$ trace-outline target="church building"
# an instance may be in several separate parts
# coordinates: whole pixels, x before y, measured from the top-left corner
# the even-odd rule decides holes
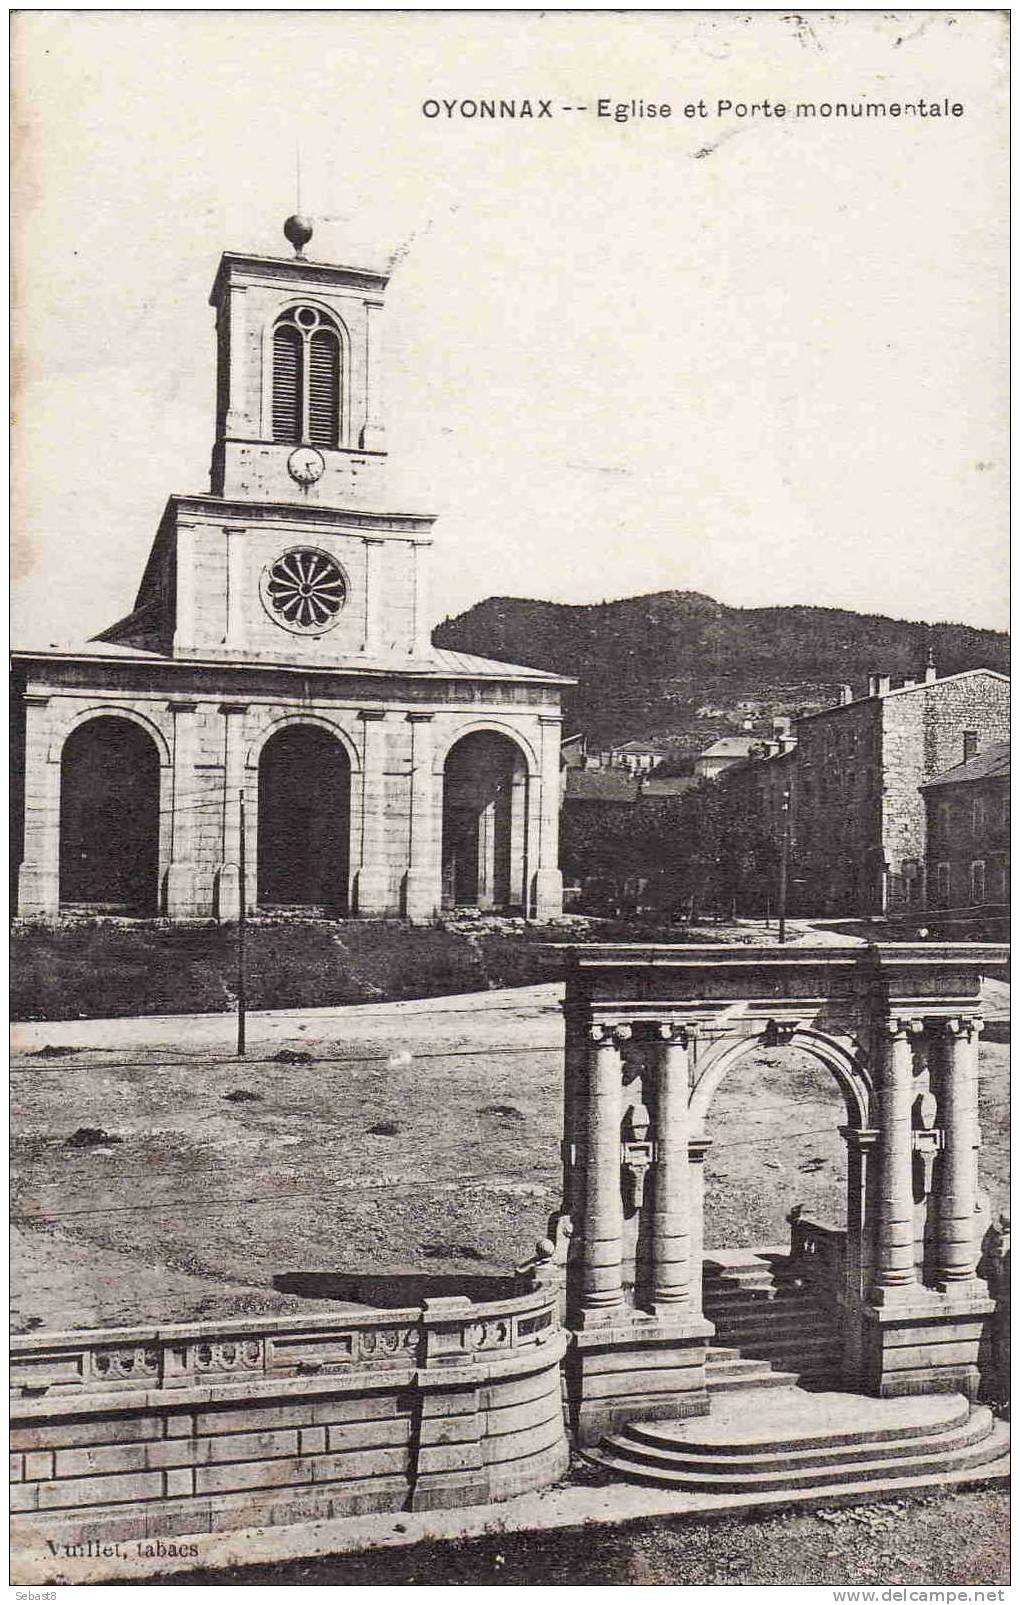
[[[23,749],[23,840],[19,843],[18,914],[27,919],[93,911],[184,920],[237,919],[243,897],[248,911],[433,918],[444,906],[501,909],[548,921],[562,911],[558,839],[561,676],[433,647],[427,587],[433,517],[389,509],[379,353],[387,275],[305,259],[311,226],[293,217],[284,225],[293,258],[224,254],[210,295],[216,318],[216,422],[209,493],[171,495],[153,541],[132,612],[83,647],[15,653],[16,744]]]

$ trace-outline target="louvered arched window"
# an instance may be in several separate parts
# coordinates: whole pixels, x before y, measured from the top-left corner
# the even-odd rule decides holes
[[[333,324],[314,307],[298,307],[287,312],[276,324],[273,337],[273,373],[272,410],[273,440],[283,443],[309,443],[321,447],[335,447],[339,444],[342,395],[342,365],[339,333]]]

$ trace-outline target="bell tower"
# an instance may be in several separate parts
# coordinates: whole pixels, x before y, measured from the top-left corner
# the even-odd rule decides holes
[[[292,259],[224,253],[209,300],[216,312],[217,348],[216,434],[211,467],[211,493],[235,501],[309,504],[337,508],[371,505],[382,497],[385,452],[381,402],[380,323],[388,276],[371,270],[314,262],[303,255],[313,231],[310,223],[296,215],[287,219],[283,232],[296,251]]]

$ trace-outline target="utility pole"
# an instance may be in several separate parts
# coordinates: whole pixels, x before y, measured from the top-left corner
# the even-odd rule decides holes
[[[777,914],[778,918],[778,943],[785,943],[786,906],[788,867],[790,840],[790,791],[788,787],[783,793],[782,806],[783,824],[780,855]]]
[[[239,879],[240,883],[239,898],[237,957],[237,1057],[246,1057],[246,849],[245,796],[242,788],[239,795]]]

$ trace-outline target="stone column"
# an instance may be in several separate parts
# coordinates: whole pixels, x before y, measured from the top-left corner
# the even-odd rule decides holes
[[[237,920],[240,910],[240,794],[244,781],[243,718],[248,709],[246,704],[222,703],[219,710],[224,717],[224,770],[222,845],[222,859],[216,875],[216,913],[220,923]]]
[[[704,1163],[713,1140],[703,1137],[690,1138],[688,1146],[689,1169],[688,1174],[690,1209],[690,1241],[691,1293],[690,1306],[693,1314],[701,1315],[703,1311],[704,1205]]]
[[[978,1082],[977,1064],[980,1023],[970,1018],[944,1021],[941,1034],[936,1037],[937,1091],[943,1146],[938,1162],[935,1203],[934,1284],[948,1291],[952,1289],[966,1290],[975,1283],[980,1246],[977,1240],[977,1152],[980,1142],[977,1096]]]
[[[50,760],[50,699],[47,695],[29,694],[24,697],[25,717],[24,838],[18,881],[18,913],[21,918],[55,917],[59,912],[60,823],[60,794],[61,766],[59,757]]]
[[[544,716],[540,718],[541,736],[541,791],[539,807],[538,860],[535,876],[534,917],[538,920],[555,919],[562,913],[562,877],[558,862],[559,815],[560,805],[560,753],[562,722],[560,717]]]
[[[382,652],[379,561],[380,551],[384,543],[380,538],[365,537],[363,542],[365,555],[365,590],[363,650],[367,656],[375,656]]]
[[[888,1020],[882,1042],[878,1159],[879,1173],[877,1205],[878,1211],[873,1302],[882,1304],[911,1295],[916,1285],[914,1258],[914,1212],[912,1160],[913,1055],[910,1034],[920,1029],[918,1023],[903,1019]]]
[[[381,709],[362,709],[359,715],[363,725],[361,860],[357,878],[356,903],[358,914],[386,913],[389,899],[389,881],[385,860],[385,773],[386,751],[385,711]]]
[[[164,899],[165,913],[170,920],[183,919],[196,915],[194,851],[196,811],[199,801],[196,791],[195,760],[195,714],[198,704],[193,701],[172,701],[166,706],[173,717],[172,788],[170,831],[170,862],[167,870]]]
[[[661,1036],[657,1066],[657,1116],[655,1132],[654,1206],[653,1227],[653,1310],[663,1316],[677,1309],[690,1309],[691,1303],[688,1039],[683,1027],[665,1023],[658,1028]]]
[[[409,712],[406,717],[411,729],[410,821],[409,828],[409,866],[405,886],[405,914],[414,923],[428,922],[436,914],[440,900],[438,783],[433,771],[434,739],[433,712]]]
[[[619,1045],[631,1035],[627,1026],[594,1025],[590,1030],[586,1119],[584,1224],[581,1325],[597,1325],[611,1321],[613,1311],[623,1308],[622,1257],[623,1212],[621,1176],[622,1058]]]

